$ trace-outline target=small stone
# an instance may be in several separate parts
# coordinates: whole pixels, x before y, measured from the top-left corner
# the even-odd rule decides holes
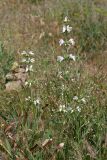
[[[19,72],[24,73],[26,72],[26,69],[24,68],[19,68]]]
[[[6,80],[12,81],[12,79],[13,81],[15,77],[14,76],[12,73],[8,73],[6,76]]]
[[[26,81],[28,76],[27,73],[24,73],[21,72],[13,74],[15,75],[16,79],[22,81],[24,84],[25,82]]]
[[[22,83],[19,79],[18,81],[11,81],[7,83],[6,82],[5,88],[6,86],[6,91],[19,90],[23,89],[22,88]]]
[[[27,71],[23,68],[17,68],[16,72],[19,73],[25,73]]]
[[[27,71],[23,68],[17,68],[17,70],[16,68],[14,72],[17,73],[25,73]]]

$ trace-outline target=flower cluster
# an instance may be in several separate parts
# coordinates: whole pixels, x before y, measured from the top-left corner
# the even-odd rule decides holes
[[[70,33],[72,31],[72,27],[68,24],[69,20],[67,16],[66,16],[64,20],[64,23],[62,29],[62,33],[66,33],[66,35]],[[70,40],[65,39],[67,40],[61,39],[59,40],[59,44],[60,46],[65,45],[65,46],[69,45],[73,45],[74,47],[75,43],[75,42],[73,38],[68,39]]]
[[[26,72],[32,72],[33,70],[33,64],[35,61],[34,56],[33,58],[34,54],[32,51],[27,52],[25,51],[24,51],[20,54],[23,56],[22,60],[22,64],[23,62],[26,66]]]
[[[34,99],[32,99],[29,95],[26,99],[25,97],[25,101],[30,102],[34,104],[36,106],[40,105],[40,98]]]
[[[86,104],[86,100],[83,96],[83,98],[79,98],[78,96],[74,96],[73,99],[74,101],[83,102],[81,103]]]
[[[71,54],[68,53],[70,47],[75,45],[75,42],[73,38],[68,39],[67,36],[72,30],[72,27],[68,24],[69,20],[67,16],[64,18],[64,23],[62,29],[62,33],[64,34],[65,38],[66,39],[62,39],[62,37],[59,41],[59,45],[62,46],[64,46],[66,51],[66,53],[70,54],[69,55],[68,58],[74,60],[72,61],[76,61],[76,59],[75,55]],[[65,58],[62,56],[58,56],[57,59],[58,62],[62,62]]]
[[[58,62],[62,62],[63,60],[68,59],[75,61],[76,61],[76,56],[72,54],[70,54],[64,58],[63,56],[57,56],[57,60]]]
[[[61,105],[63,104],[59,105],[59,112],[63,112],[66,113],[68,112],[73,113],[74,111],[74,109],[72,107],[68,106],[64,105],[66,104]]]
[[[66,45],[70,46],[70,45],[74,46],[75,44],[75,42],[73,38],[69,38],[71,39],[65,41],[62,39],[59,40],[59,45],[61,46],[63,45],[68,46]]]
[[[29,80],[25,82],[25,86],[30,87],[34,84],[35,84],[35,81],[33,80]]]
[[[79,106],[78,105],[75,109],[70,106],[66,106],[65,104],[61,105],[59,107],[59,112],[64,112],[64,113],[68,112],[73,113],[75,111],[81,112],[81,107]]]
[[[87,102],[85,98],[84,97],[82,98],[77,97],[79,96],[74,96],[72,100],[72,101],[77,102],[77,105],[74,107],[72,107],[69,103],[68,105],[62,104],[59,105],[58,111],[60,112],[64,112],[64,113],[68,112],[72,113],[76,111],[79,112],[81,112],[82,107],[78,104],[82,104],[80,103],[84,104],[88,103]]]
[[[70,33],[72,31],[72,27],[71,27],[68,25],[63,25],[62,33],[63,31],[63,33],[67,32]]]
[[[35,61],[34,57],[34,53],[31,51],[28,52],[24,51],[21,53],[22,57],[22,61],[21,59],[22,65],[23,63],[26,68],[26,72],[31,73],[29,72],[33,72],[33,64]],[[30,96],[29,96],[25,98],[25,100],[28,104],[32,104],[36,106],[39,106],[40,104],[40,98],[35,99]],[[29,87],[33,86],[31,85],[35,83],[35,81],[33,80],[28,79],[25,83],[25,86]]]
[[[57,60],[58,62],[62,62],[64,59],[64,57],[62,56],[57,56]]]

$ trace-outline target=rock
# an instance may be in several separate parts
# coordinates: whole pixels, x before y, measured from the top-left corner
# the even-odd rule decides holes
[[[16,80],[20,80],[24,82],[27,78],[28,74],[26,72],[24,68],[16,68],[18,69],[13,72],[15,73],[12,72],[7,74],[6,76],[6,80],[11,81]]]
[[[28,76],[27,73],[26,73],[18,72],[20,73],[16,73],[14,74],[17,80],[21,80],[24,84],[25,82],[26,81]]]
[[[27,74],[25,69],[20,67],[21,68],[16,68],[13,72],[12,70],[10,74],[9,72],[6,76],[6,81],[7,83],[5,85],[7,91],[15,90],[19,90],[23,88],[21,87],[24,86],[25,82],[26,81],[28,77],[28,72]]]
[[[16,73],[26,73],[26,70],[23,68],[17,68],[13,71]]]
[[[19,79],[18,81],[11,81],[7,83],[6,83],[5,87],[6,85],[6,91],[19,90],[23,89],[22,88],[22,83]]]
[[[15,80],[15,78],[13,74],[12,73],[8,73],[6,76],[6,80],[10,80],[9,81]]]
[[[26,69],[22,68],[18,68],[18,72],[22,73],[26,73]]]

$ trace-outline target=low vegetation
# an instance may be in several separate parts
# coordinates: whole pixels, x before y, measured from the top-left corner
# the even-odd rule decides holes
[[[95,160],[107,160],[107,77],[106,70],[107,66],[106,62],[107,56],[107,12],[106,10],[107,4],[106,0],[101,1],[97,0],[90,1],[86,0],[57,0],[56,2],[53,0],[26,0],[20,1],[10,0],[10,3],[5,0],[0,0],[0,17],[4,19],[1,21],[0,28],[1,41],[0,46],[0,153],[1,159],[10,160]],[[18,69],[22,69],[27,75],[27,79],[22,83],[22,77],[20,78],[22,85],[20,89],[11,88],[8,92],[6,89],[6,85],[8,82],[6,74],[15,75]],[[15,78],[14,82],[18,80]]]

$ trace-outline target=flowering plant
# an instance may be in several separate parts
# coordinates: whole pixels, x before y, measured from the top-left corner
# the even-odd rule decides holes
[[[67,54],[67,56],[66,57],[74,61],[76,61],[76,59],[75,55],[71,54],[73,53],[70,54],[69,52],[70,48],[74,47],[75,46],[75,42],[73,38],[72,37],[69,39],[68,40],[68,35],[71,33],[72,29],[73,28],[69,25],[69,21],[70,21],[67,16],[64,18],[64,23],[62,29],[62,33],[63,33],[65,38],[63,40],[62,37],[59,41],[59,45],[62,47],[64,47],[64,49]],[[62,56],[58,56],[57,59],[58,62],[62,62],[65,58]]]

